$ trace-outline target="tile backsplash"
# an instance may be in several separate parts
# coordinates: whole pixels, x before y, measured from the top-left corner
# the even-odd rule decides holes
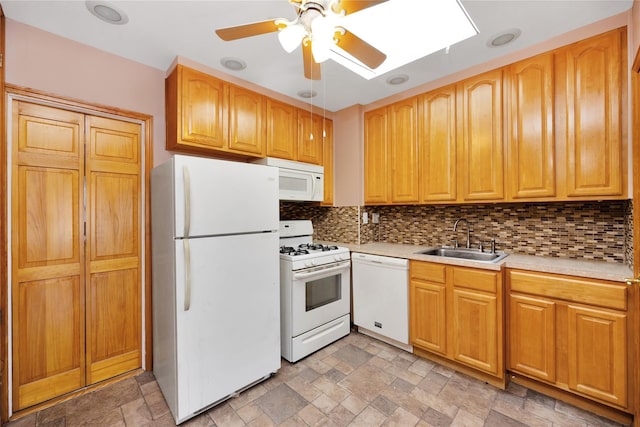
[[[314,239],[350,243],[366,243],[375,241],[427,245],[450,245],[453,239],[457,239],[461,247],[465,245],[467,226],[461,221],[455,234],[452,227],[457,219],[464,218],[469,223],[471,247],[478,247],[481,241],[487,248],[492,238],[496,240],[496,249],[511,253],[530,254],[632,264],[633,209],[631,201],[625,201],[459,205],[321,207],[307,204],[280,202],[280,219],[311,219],[314,224]],[[373,212],[381,215],[379,224],[370,223]],[[369,213],[369,224],[362,224],[362,212]]]

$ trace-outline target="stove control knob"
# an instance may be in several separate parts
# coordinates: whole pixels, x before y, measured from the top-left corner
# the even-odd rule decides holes
[[[309,261],[305,261],[305,267],[312,267],[314,264],[315,263],[311,260],[307,260]]]
[[[334,257],[335,261],[340,261],[342,260],[342,256],[340,255],[335,255]]]

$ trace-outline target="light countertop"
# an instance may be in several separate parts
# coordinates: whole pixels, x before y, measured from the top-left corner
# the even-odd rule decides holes
[[[575,276],[620,282],[624,282],[626,278],[633,276],[633,272],[626,264],[587,260],[580,260],[564,258],[511,254],[496,263],[491,263],[421,254],[416,253],[433,247],[429,246],[421,246],[417,245],[375,242],[360,245],[331,242],[324,242],[347,247],[352,251],[384,256],[470,267],[497,271],[504,267],[510,268]]]

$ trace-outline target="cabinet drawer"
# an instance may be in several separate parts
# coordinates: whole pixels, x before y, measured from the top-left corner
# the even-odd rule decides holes
[[[507,270],[508,282],[512,291],[544,296],[574,302],[622,310],[627,310],[626,286],[622,283],[604,281],[568,276],[545,274],[516,270]]]
[[[481,270],[456,267],[453,270],[453,285],[456,287],[460,287],[493,293],[497,292],[498,287],[497,283],[498,273],[491,271],[485,271]]]
[[[415,261],[410,261],[410,270],[411,278],[415,278],[432,282],[443,283],[444,285],[446,276],[445,271],[445,265],[425,262]]]

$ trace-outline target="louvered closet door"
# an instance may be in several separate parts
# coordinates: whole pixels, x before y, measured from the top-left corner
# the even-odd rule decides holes
[[[84,259],[82,227],[83,193],[82,187],[84,116],[80,114],[14,101],[13,105],[12,132],[12,281],[13,410],[21,409],[82,387],[85,382],[85,334],[83,270]]]
[[[87,384],[95,383],[141,366],[141,297],[140,228],[141,205],[140,174],[140,149],[141,125],[100,117],[87,117],[86,174],[87,207],[86,282]]]
[[[12,282],[13,410],[17,411],[131,370],[141,367],[141,204],[140,125],[117,120],[95,117],[14,100],[12,126]]]

